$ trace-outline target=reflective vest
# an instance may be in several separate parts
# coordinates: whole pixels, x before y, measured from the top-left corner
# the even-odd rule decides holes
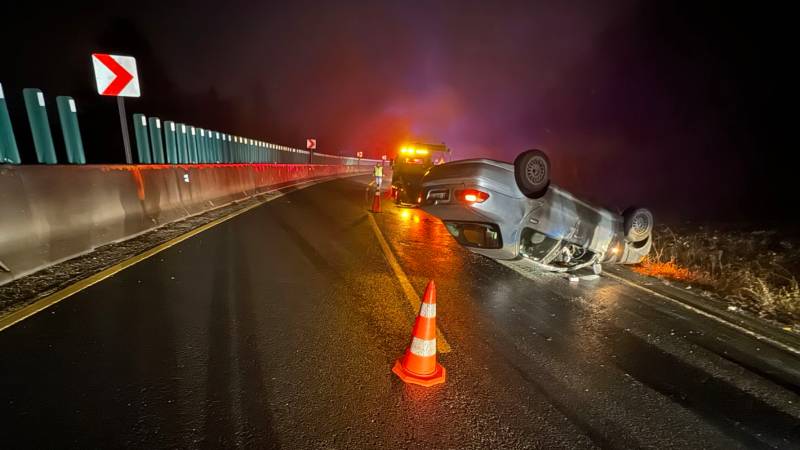
[[[374,176],[377,177],[382,177],[383,171],[383,167],[381,166],[376,166],[374,170]]]

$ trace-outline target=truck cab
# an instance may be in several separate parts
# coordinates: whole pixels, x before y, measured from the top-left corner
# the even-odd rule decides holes
[[[393,173],[392,178],[392,195],[397,205],[417,205],[421,203],[422,185],[422,178],[429,169],[434,166],[434,152],[444,152],[449,151],[444,144],[428,144],[415,142],[401,146],[392,164]]]

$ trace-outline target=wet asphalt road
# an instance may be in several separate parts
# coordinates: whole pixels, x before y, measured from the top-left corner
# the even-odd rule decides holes
[[[800,448],[800,401],[796,376],[799,363],[762,343],[607,278],[572,286],[559,277],[544,275],[528,277],[459,248],[438,221],[418,210],[396,208],[387,201],[375,219],[418,293],[432,277],[438,288],[438,325],[453,351],[439,356],[449,375],[446,384],[431,388],[404,385],[389,369],[408,343],[414,313],[374,236],[364,205],[364,178],[327,182],[286,195],[187,240],[0,333],[0,445],[4,448],[120,448],[589,448]]]

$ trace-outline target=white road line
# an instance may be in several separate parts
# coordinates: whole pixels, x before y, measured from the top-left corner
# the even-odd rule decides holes
[[[414,311],[420,311],[421,300],[411,284],[407,276],[396,259],[388,243],[385,239],[372,214],[368,214],[369,221],[378,240],[380,246],[388,263],[392,269]],[[446,353],[452,350],[444,335],[437,325],[437,348],[440,353]]]
[[[697,314],[710,319],[721,324],[752,337],[760,341],[766,342],[778,348],[798,356],[800,356],[800,349],[791,346],[736,324],[725,319],[702,310],[641,285],[632,282],[616,275],[604,271],[602,275],[615,280],[626,285],[643,291],[649,294],[678,305]],[[513,261],[498,261],[497,262],[504,266],[509,268],[529,279],[536,280],[542,279],[534,276],[543,274],[529,266],[521,267]]]

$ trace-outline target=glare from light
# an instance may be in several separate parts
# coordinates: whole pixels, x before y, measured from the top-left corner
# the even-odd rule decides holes
[[[472,203],[479,201],[477,195],[473,194],[466,194],[464,197],[465,201]]]

